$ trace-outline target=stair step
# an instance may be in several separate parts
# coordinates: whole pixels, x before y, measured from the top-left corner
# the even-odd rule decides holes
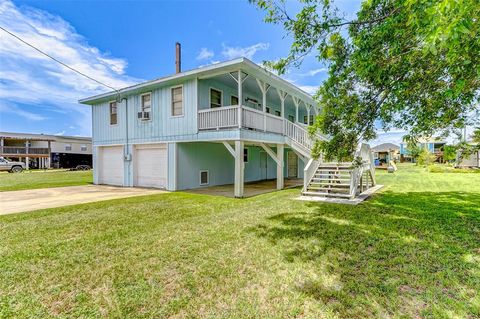
[[[309,184],[309,188],[311,186],[317,187],[319,186],[324,187],[341,188],[343,189],[344,188],[350,187],[350,184],[342,183],[344,184],[326,183],[319,183],[313,182]]]
[[[302,193],[302,194],[308,196],[313,196],[330,197],[337,197],[346,198],[350,198],[350,194],[344,194],[330,193],[316,192],[307,191]]]
[[[313,176],[312,181],[328,181],[337,182],[346,181],[350,181],[350,178],[331,178],[325,177],[314,177]]]
[[[317,188],[308,187],[307,190],[308,191],[312,191],[329,193],[334,194],[348,194],[350,193],[350,189],[345,188],[341,189],[334,189],[321,187]]]

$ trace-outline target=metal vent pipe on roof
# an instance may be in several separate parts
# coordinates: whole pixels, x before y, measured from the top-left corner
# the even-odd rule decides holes
[[[176,62],[175,60],[176,68],[176,72],[177,74],[181,72],[181,44],[178,42],[176,42]]]

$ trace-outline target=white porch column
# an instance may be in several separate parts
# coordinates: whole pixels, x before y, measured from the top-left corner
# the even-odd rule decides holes
[[[284,188],[284,145],[282,144],[277,144],[277,159],[279,160],[277,163],[277,189],[279,189],[279,190]]]
[[[298,98],[294,96],[292,96],[296,111],[295,118],[295,122],[299,123],[299,107],[301,100]]]
[[[282,131],[285,135],[285,100],[288,94],[285,92],[279,89],[277,89],[277,91],[279,98],[281,102],[281,108],[282,126]]]
[[[305,104],[305,105],[307,112],[307,125],[310,125],[310,109],[311,109],[310,105]]]
[[[267,122],[266,117],[267,119],[266,114],[267,110],[266,109],[267,100],[266,96],[267,92],[270,87],[270,85],[258,79],[256,79],[258,85],[262,93],[262,107],[264,119],[264,123],[263,127],[265,132],[267,127],[266,122]]]
[[[232,72],[229,73],[229,74],[237,84],[238,92],[237,91],[238,97],[238,102],[239,104],[237,116],[238,116],[238,127],[241,128],[242,126],[242,114],[243,94],[243,83],[248,77],[248,75],[240,70]],[[241,75],[245,74],[245,76]]]
[[[244,142],[239,140],[238,140],[236,141],[235,142],[235,168],[234,191],[234,196],[238,198],[239,198],[243,197],[244,193],[244,163],[243,158]]]
[[[277,189],[283,189],[284,187],[284,175],[283,171],[284,163],[284,145],[282,144],[277,144],[277,152],[275,153],[269,146],[264,143],[258,143],[275,162],[276,162],[277,166]]]
[[[242,74],[241,70],[238,70],[237,74],[238,94],[239,107],[238,110],[238,126],[240,130],[242,126],[242,115],[243,93],[242,86],[243,88]]]
[[[29,170],[29,157],[27,157],[25,158],[26,162],[26,170]]]

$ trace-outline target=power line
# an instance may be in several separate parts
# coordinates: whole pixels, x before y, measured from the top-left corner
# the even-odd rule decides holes
[[[93,81],[108,88],[113,90],[119,94],[121,93],[115,88],[102,82],[91,77],[81,72],[61,61],[52,56],[45,52],[39,49],[33,45],[27,42],[18,36],[1,26],[0,25],[0,29],[12,36],[23,43],[29,46],[35,50],[51,59],[72,71]]]

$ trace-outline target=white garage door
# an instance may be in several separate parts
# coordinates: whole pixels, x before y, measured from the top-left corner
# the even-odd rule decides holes
[[[122,186],[123,184],[124,169],[123,150],[123,146],[110,146],[106,147],[101,147],[99,150],[99,183],[104,184]]]
[[[136,169],[135,186],[161,188],[166,188],[167,180],[167,149],[166,144],[153,144],[151,145],[137,145],[135,155],[135,165]]]

